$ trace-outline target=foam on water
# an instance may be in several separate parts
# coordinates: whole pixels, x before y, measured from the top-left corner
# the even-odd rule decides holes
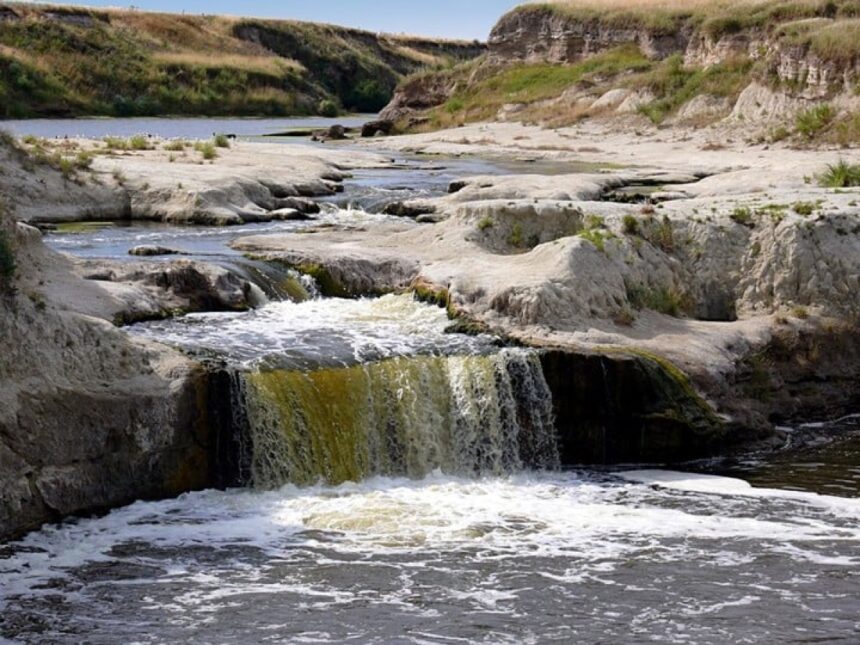
[[[657,472],[646,483],[584,473],[520,474],[479,480],[435,474],[420,481],[378,477],[337,486],[285,487],[276,491],[206,491],[159,503],[137,503],[101,518],[48,527],[12,546],[13,553],[0,562],[0,635],[31,634],[36,615],[44,635],[85,628],[95,643],[146,632],[159,642],[193,637],[205,640],[260,640],[265,632],[284,640],[292,634],[332,642],[350,638],[366,641],[465,639],[492,642],[557,637],[712,642],[778,640],[810,628],[816,634],[843,634],[857,626],[856,607],[860,559],[859,500],[846,500],[841,513],[807,499],[735,494],[736,484],[711,487],[704,491],[653,486]],[[854,518],[843,511],[853,504]]]
[[[295,367],[326,365],[343,365],[417,353],[476,353],[492,348],[492,338],[445,334],[450,322],[444,309],[417,301],[409,295],[387,295],[382,297],[351,300],[335,299],[316,299],[299,303],[285,301],[271,303],[257,310],[241,313],[218,313],[192,314],[176,319],[133,325],[129,331],[187,349],[217,353],[245,366],[252,366],[267,358],[280,366]]]
[[[638,470],[619,473],[621,477],[629,481],[682,491],[723,495],[776,499],[794,500],[813,505],[822,506],[836,513],[860,520],[860,500],[849,498],[826,495],[811,492],[755,487],[743,480],[735,478],[703,474],[660,470]]]

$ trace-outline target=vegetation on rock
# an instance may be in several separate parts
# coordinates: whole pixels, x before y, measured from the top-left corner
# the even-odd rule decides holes
[[[819,178],[819,182],[822,186],[834,188],[840,188],[860,186],[860,164],[851,164],[843,159],[835,164],[830,164]]]

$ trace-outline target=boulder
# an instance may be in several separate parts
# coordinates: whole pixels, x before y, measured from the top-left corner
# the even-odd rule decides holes
[[[365,138],[373,137],[379,135],[389,135],[393,131],[394,123],[389,120],[382,119],[365,123],[362,127],[361,136]]]
[[[138,245],[128,250],[129,255],[146,257],[183,254],[182,252],[175,249],[154,245]]]

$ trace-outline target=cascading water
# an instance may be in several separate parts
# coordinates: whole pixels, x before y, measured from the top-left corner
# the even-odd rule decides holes
[[[311,371],[281,370],[244,373],[234,379],[242,428],[246,480],[258,487],[271,488],[291,483],[358,481],[373,475],[422,477],[436,470],[451,474],[503,474],[526,468],[554,468],[559,465],[550,393],[534,352],[508,349],[491,355],[399,357],[377,362]]]

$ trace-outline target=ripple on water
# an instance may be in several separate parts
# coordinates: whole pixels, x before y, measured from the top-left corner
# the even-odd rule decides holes
[[[682,490],[671,486],[678,476],[651,472],[647,482],[583,473],[546,473],[471,480],[437,474],[420,481],[380,478],[332,487],[285,487],[277,491],[206,491],[163,502],[134,504],[101,518],[48,527],[13,545],[8,558],[1,560],[0,634],[32,640],[86,633],[93,642],[114,642],[148,634],[151,642],[196,639],[226,641],[305,638],[325,642],[360,640],[427,642],[459,638],[485,642],[567,639],[620,641],[657,639],[675,642],[770,642],[805,637],[833,638],[857,634],[856,600],[860,573],[860,500],[787,496],[776,490],[744,495],[741,485],[719,477]]]

